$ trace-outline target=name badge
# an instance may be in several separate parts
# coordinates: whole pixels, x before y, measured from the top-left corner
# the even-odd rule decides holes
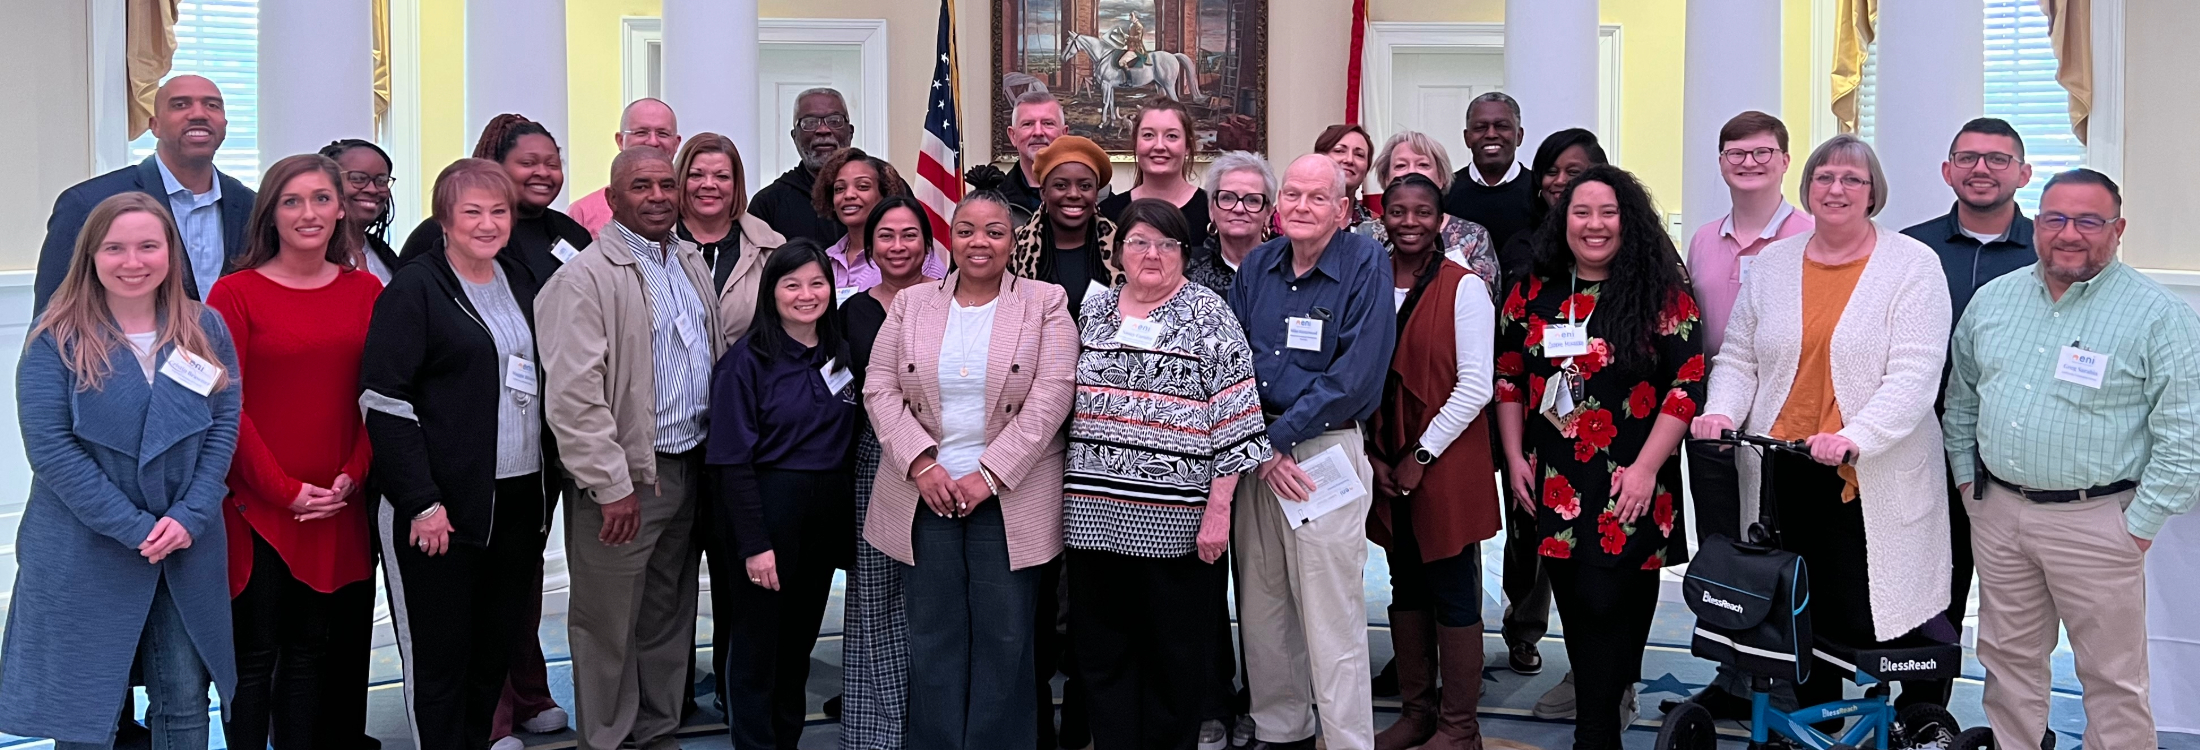
[[[1287,348],[1297,350],[1320,351],[1324,322],[1318,319],[1298,317],[1287,318]]]
[[[1753,264],[1757,260],[1757,256],[1752,255],[1738,257],[1738,283],[1746,285],[1750,278],[1752,271]]]
[[[825,382],[829,393],[838,394],[853,381],[853,374],[851,369],[840,366],[836,359],[830,359],[822,365],[819,371]]]
[[[531,395],[538,393],[538,378],[536,364],[529,359],[516,355],[508,356],[505,378],[505,387],[520,393]]]
[[[176,347],[159,370],[161,374],[203,396],[209,395],[216,381],[223,372],[223,368],[198,357],[183,349]]]
[[[2061,347],[2057,362],[2054,377],[2059,380],[2076,384],[2097,390],[2102,386],[2111,355],[2097,353],[2071,346]]]
[[[1147,318],[1124,317],[1115,338],[1116,342],[1125,346],[1141,349],[1154,349],[1162,332],[1162,325]]]
[[[835,291],[836,297],[836,305],[843,306],[854,296],[860,291],[858,287],[853,286],[837,287]]]
[[[1546,326],[1542,342],[1546,356],[1553,358],[1581,356],[1589,353],[1589,339],[1585,325],[1567,325],[1553,324]]]
[[[560,239],[551,247],[551,254],[561,263],[570,262],[572,258],[578,254],[579,250],[565,240]]]
[[[675,317],[675,329],[685,345],[691,349],[701,346],[701,337],[698,324],[694,321],[693,316],[680,314]]]
[[[1088,287],[1085,293],[1085,297],[1089,299],[1103,295],[1109,291],[1109,288],[1098,281],[1088,281]]]

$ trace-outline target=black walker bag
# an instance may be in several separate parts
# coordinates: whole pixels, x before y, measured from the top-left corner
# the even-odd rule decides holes
[[[1699,619],[1692,641],[1692,654],[1753,675],[1801,683],[1809,678],[1813,638],[1808,610],[1809,586],[1805,561],[1798,555],[1769,544],[1740,544],[1722,534],[1707,537],[1688,566],[1682,589],[1687,605]]]

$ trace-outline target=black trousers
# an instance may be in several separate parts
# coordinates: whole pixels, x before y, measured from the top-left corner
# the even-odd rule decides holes
[[[1810,614],[1814,637],[1857,648],[1880,646],[1924,646],[1933,642],[1915,631],[1884,642],[1876,637],[1870,599],[1870,579],[1862,499],[1841,502],[1843,482],[1836,469],[1791,453],[1769,452],[1783,548],[1802,556],[1810,574]],[[1797,703],[1807,707],[1841,699],[1848,676],[1821,663],[1814,665],[1810,679],[1795,687]],[[1929,694],[1941,681],[1904,684],[1904,693]]]
[[[1391,575],[1393,609],[1409,611],[1432,611],[1439,626],[1446,627],[1477,627],[1481,625],[1480,543],[1469,544],[1458,555],[1425,562],[1413,526],[1411,502],[1394,498],[1391,502],[1392,516],[1392,541],[1385,551]]]
[[[1087,721],[1087,695],[1077,667],[1077,659],[1066,631],[1069,624],[1065,558],[1058,557],[1037,567],[1039,579],[1033,616],[1035,659],[1035,693],[1038,704],[1036,724],[1038,750],[1053,750],[1058,742],[1055,720],[1055,706],[1052,679],[1058,672],[1065,677],[1060,711],[1063,727],[1074,727]]]
[[[254,553],[252,578],[232,602],[238,681],[225,715],[224,732],[229,747],[292,750],[357,747],[365,733],[367,677],[371,644],[374,583],[370,578],[324,594],[295,579],[278,552],[256,534],[249,534]]]
[[[1147,558],[1084,550],[1071,550],[1065,553],[1069,568],[1070,618],[1079,674],[1088,693],[1092,715],[1103,719],[1092,723],[1095,750],[1189,750],[1196,746],[1199,725],[1215,693],[1214,618],[1222,612],[1228,568],[1200,561],[1196,555],[1168,558]]]
[[[852,554],[852,486],[848,473],[837,471],[802,471],[761,468],[756,477],[781,589],[774,591],[748,581],[744,560],[727,559],[725,566],[740,572],[728,579],[713,578],[713,590],[724,589],[730,609],[714,612],[717,630],[726,634],[726,647],[719,659],[726,691],[724,696],[732,746],[738,750],[796,750],[803,729],[807,680],[835,569]],[[725,519],[729,508],[714,509]]]
[[[698,492],[692,536],[692,555],[699,555],[713,583],[709,592],[713,622],[709,662],[699,653],[689,661],[688,684],[696,684],[701,665],[712,664],[713,696],[722,712],[727,690],[723,665],[728,649],[729,626],[724,622],[735,613],[732,591],[737,584],[746,585],[745,563],[737,553],[729,531],[724,529],[726,512],[717,507],[716,472],[706,471],[701,474],[702,489]],[[691,708],[694,701],[692,691],[688,700]]]
[[[444,554],[431,557],[410,543],[410,518],[394,517],[381,530],[385,560],[395,560],[388,572],[394,620],[399,626],[399,646],[405,666],[407,699],[420,750],[482,750],[491,740],[491,723],[506,678],[515,641],[534,634],[531,619],[517,616],[535,602],[532,589],[544,548],[542,475],[538,473],[496,480],[491,532],[486,547],[453,542]]]
[[[1223,595],[1210,604],[1214,608],[1213,685],[1202,710],[1202,719],[1223,721],[1227,727],[1233,717],[1249,712],[1245,701],[1240,701],[1237,686],[1239,667],[1236,657],[1236,639],[1232,626],[1232,615],[1229,597]],[[1228,573],[1234,570],[1235,558],[1226,550],[1213,565]],[[1226,574],[1224,585],[1226,591],[1230,584]]]
[[[1565,645],[1575,678],[1577,696],[1574,750],[1616,750],[1621,747],[1620,704],[1627,688],[1641,679],[1641,665],[1660,591],[1658,571],[1589,565],[1575,560],[1545,559],[1544,564],[1561,617],[1566,622]]]
[[[1536,644],[1548,633],[1550,610],[1553,598],[1553,584],[1547,568],[1550,563],[1538,553],[1540,541],[1535,515],[1518,508],[1506,490],[1504,566],[1501,575],[1502,587],[1506,595],[1506,603],[1502,618],[1502,635],[1509,648]]]

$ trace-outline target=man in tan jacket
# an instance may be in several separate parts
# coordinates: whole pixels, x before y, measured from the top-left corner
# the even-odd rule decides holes
[[[676,748],[696,619],[697,566],[689,548],[701,481],[709,373],[723,345],[710,277],[698,253],[673,241],[680,183],[669,160],[654,148],[624,150],[614,161],[607,196],[614,215],[593,245],[564,265],[537,297],[538,336],[549,416],[567,477],[566,546],[571,573],[569,619],[579,748],[591,750]]]

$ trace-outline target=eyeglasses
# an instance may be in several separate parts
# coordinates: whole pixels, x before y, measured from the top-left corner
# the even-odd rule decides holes
[[[1867,178],[1848,175],[1837,176],[1830,173],[1819,173],[1813,177],[1812,183],[1820,187],[1830,187],[1837,182],[1844,187],[1851,190],[1868,188],[1873,183]]]
[[[2104,218],[2092,215],[2087,215],[2074,217],[2060,214],[2043,214],[2036,219],[2036,227],[2052,235],[2061,233],[2066,227],[2075,227],[2081,235],[2098,235],[2111,224],[2121,220],[2120,218]]]
[[[799,118],[796,122],[797,128],[801,130],[815,130],[821,125],[833,130],[839,130],[848,126],[848,119],[843,115],[836,114],[822,117],[814,116],[807,116]]]
[[[1255,193],[1241,195],[1235,192],[1218,190],[1214,195],[1213,201],[1216,207],[1225,211],[1241,209],[1250,213],[1257,213],[1265,209],[1269,203],[1268,197],[1264,194]]]
[[[640,129],[621,131],[625,135],[631,137],[642,137],[651,138],[658,141],[669,141],[677,138],[678,134],[666,129]]]
[[[1151,252],[1175,252],[1182,250],[1182,245],[1179,241],[1172,239],[1164,239],[1156,241],[1150,241],[1140,238],[1128,238],[1122,241],[1122,248],[1126,254],[1145,254]]]
[[[1986,162],[1990,169],[1997,170],[2007,169],[2018,160],[2016,156],[2010,154],[1995,152],[1977,152],[1964,151],[1951,153],[1950,161],[1954,166],[1964,169],[1974,168],[1982,159]]]
[[[394,177],[387,175],[377,175],[362,171],[350,171],[342,174],[349,186],[357,188],[364,188],[370,185],[386,188],[396,181]]]
[[[1768,164],[1773,155],[1782,152],[1778,149],[1767,147],[1761,147],[1754,149],[1727,149],[1721,153],[1725,162],[1732,165],[1743,165],[1747,160],[1759,164]]]

